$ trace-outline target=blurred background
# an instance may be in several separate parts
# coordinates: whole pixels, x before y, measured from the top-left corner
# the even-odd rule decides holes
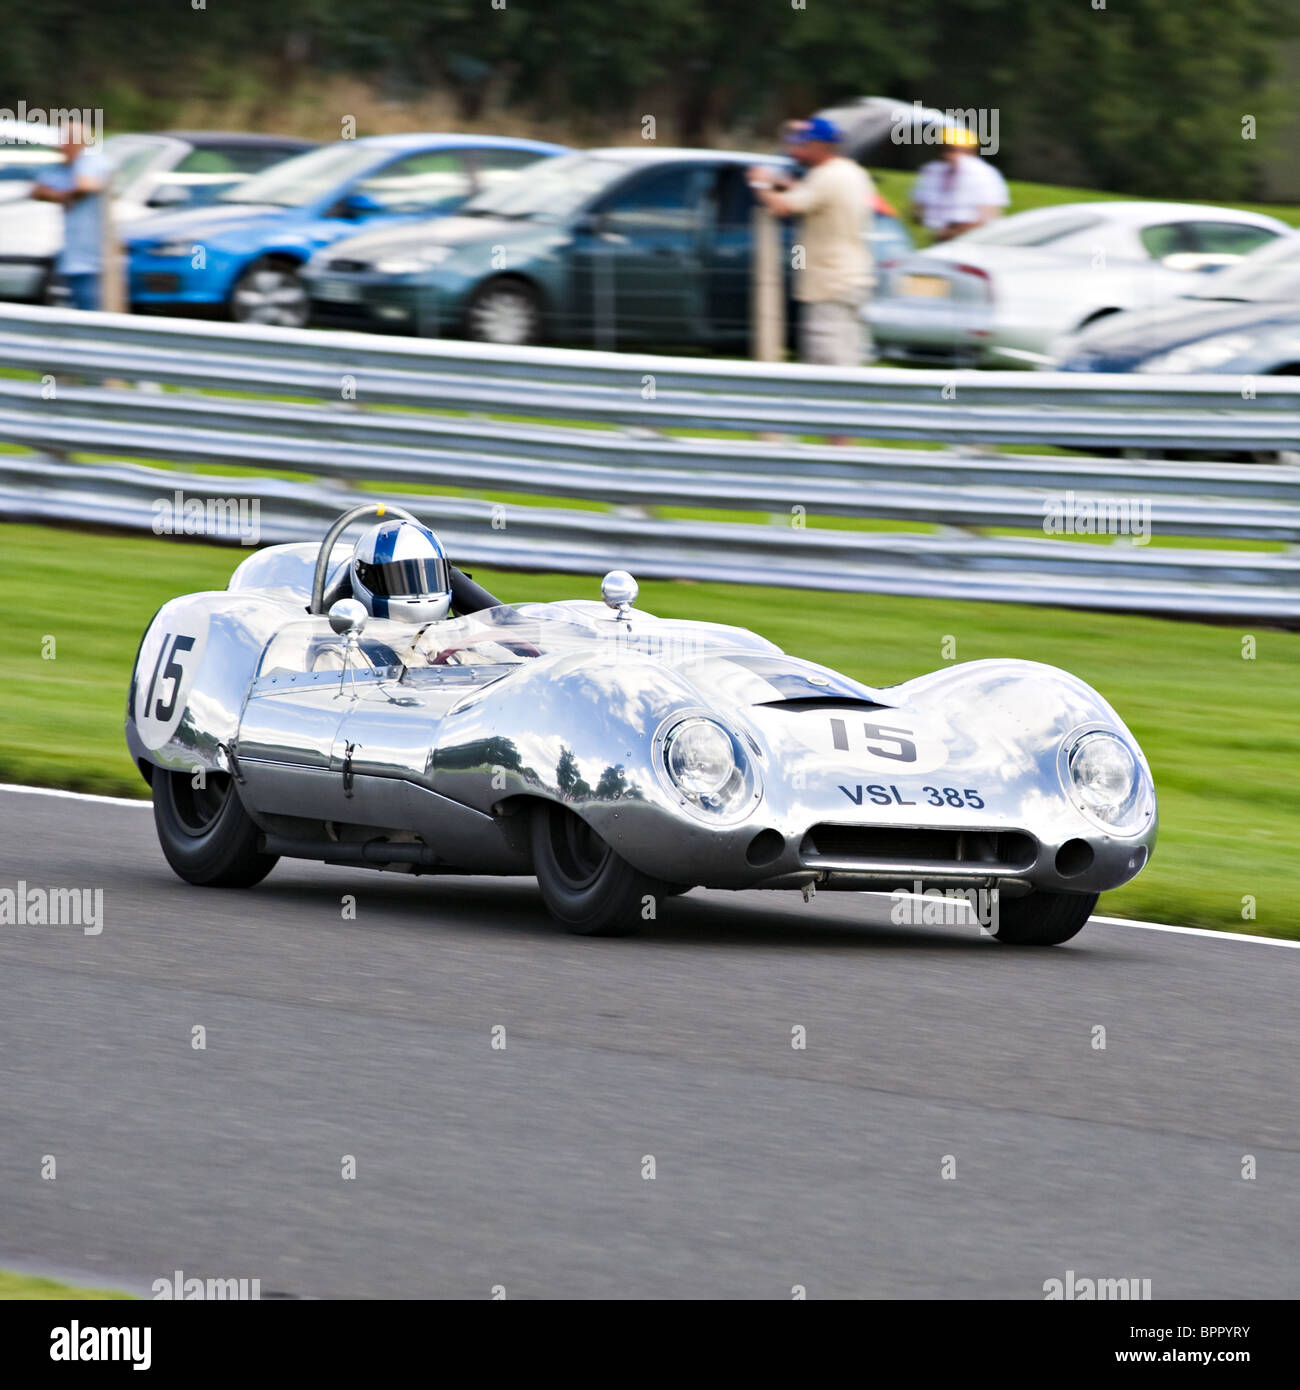
[[[354,114],[362,131],[501,128],[574,145],[639,138],[642,115],[655,114],[661,143],[742,145],[768,139],[783,118],[868,91],[945,108],[996,107],[1002,112],[1003,171],[1007,177],[1163,197],[1300,201],[1300,12],[1291,0],[1226,0],[1176,7],[1163,0],[1034,0],[928,0],[907,4],[753,4],[746,0],[550,0],[491,8],[488,0],[392,0],[380,7],[349,0],[305,0],[284,8],[246,0],[218,0],[200,9],[163,0],[52,0],[9,11],[0,48],[0,92],[24,95],[31,105],[104,108],[109,129],[209,128],[268,129],[324,140],[339,137],[339,113]],[[1256,122],[1255,139],[1242,140],[1245,117]]]

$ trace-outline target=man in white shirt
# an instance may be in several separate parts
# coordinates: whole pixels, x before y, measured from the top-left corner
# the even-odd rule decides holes
[[[799,354],[802,361],[821,365],[858,366],[864,358],[864,333],[860,311],[872,283],[872,271],[868,242],[874,190],[869,176],[857,163],[839,154],[840,132],[832,121],[819,117],[791,125],[785,138],[792,157],[809,170],[801,180],[773,179],[772,170],[755,167],[749,171],[749,180],[756,197],[777,217],[800,216],[797,246],[802,252],[793,272],[793,296],[799,303]]]
[[[1010,201],[1008,189],[1000,173],[978,155],[976,134],[962,127],[954,126],[945,130],[942,157],[923,166],[917,176],[912,192],[913,217],[931,231],[935,242],[946,241],[993,220],[1000,215]]]

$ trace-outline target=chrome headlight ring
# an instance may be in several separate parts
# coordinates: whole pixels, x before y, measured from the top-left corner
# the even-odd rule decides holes
[[[1058,771],[1063,789],[1072,805],[1095,824],[1108,833],[1123,836],[1138,835],[1150,825],[1155,813],[1154,787],[1143,759],[1133,746],[1111,728],[1095,724],[1074,730],[1062,741],[1058,755]]]
[[[662,723],[653,738],[652,759],[660,785],[681,807],[697,817],[714,824],[729,824],[747,818],[761,801],[762,793],[758,771],[740,736],[709,711],[679,711]]]

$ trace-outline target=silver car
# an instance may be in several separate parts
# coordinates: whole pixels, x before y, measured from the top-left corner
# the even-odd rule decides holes
[[[1206,283],[1211,272],[1233,264],[1259,246],[1291,231],[1283,222],[1265,215],[1196,204],[1099,201],[1055,206],[1016,214],[899,260],[886,273],[866,311],[879,355],[901,359],[993,367],[1032,368],[1044,363],[1059,338],[1117,312],[1147,308]]]
[[[350,547],[338,543],[346,525],[381,508],[364,504],[335,521],[321,544],[274,545],[242,561],[225,590],[178,597],[159,610],[143,638],[130,682],[127,746],[153,791],[156,827],[165,857],[181,878],[201,886],[251,887],[283,856],[406,873],[535,875],[549,912],[580,934],[621,934],[652,914],[659,899],[694,887],[991,893],[990,934],[1015,944],[1059,944],[1081,929],[1101,892],[1130,881],[1145,865],[1157,832],[1151,773],[1133,736],[1101,696],[1067,672],[1028,661],[988,660],[953,666],[894,687],[874,688],[783,652],[755,633],[706,621],[659,619],[632,607],[637,586],[623,571],[605,577],[602,600],[505,605],[453,568],[452,616],[423,626],[369,618],[348,589]]]

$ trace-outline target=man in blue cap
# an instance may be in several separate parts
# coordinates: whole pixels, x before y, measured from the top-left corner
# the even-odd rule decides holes
[[[866,349],[861,310],[873,282],[868,240],[874,190],[869,176],[856,162],[840,154],[841,131],[824,116],[788,124],[784,140],[792,157],[809,171],[797,183],[756,166],[749,171],[750,187],[768,210],[780,217],[799,216],[801,220],[794,250],[793,295],[799,303],[799,350],[801,361],[823,365],[856,366],[863,362]]]

